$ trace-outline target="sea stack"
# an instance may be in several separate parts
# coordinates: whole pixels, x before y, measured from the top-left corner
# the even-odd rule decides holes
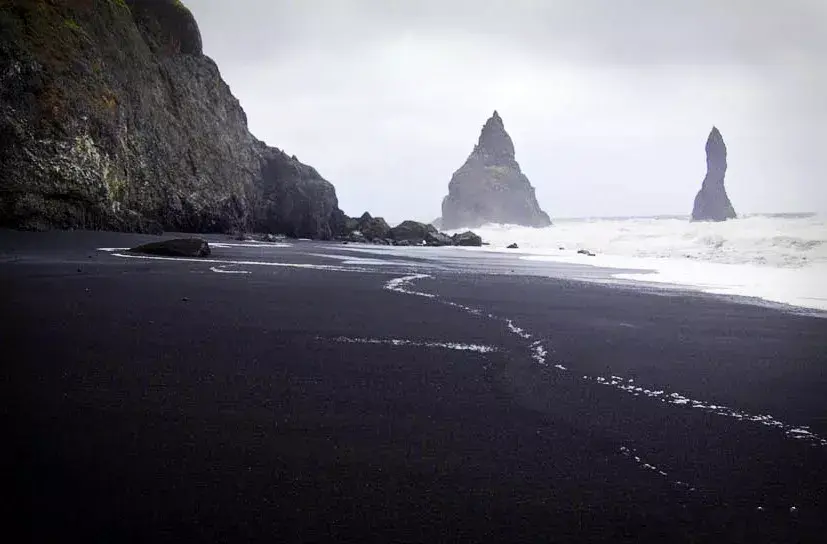
[[[442,228],[450,230],[465,227],[478,227],[486,223],[504,223],[535,227],[545,227],[551,225],[550,217],[539,208],[534,189],[516,161],[514,145],[496,110],[483,127],[477,144],[463,166],[455,172],[449,184],[449,193],[444,199],[442,205]]]
[[[721,134],[717,128],[713,127],[706,144],[707,166],[707,172],[701,189],[695,198],[691,221],[723,221],[737,217],[734,209],[725,190],[724,181],[727,168],[727,149]]]

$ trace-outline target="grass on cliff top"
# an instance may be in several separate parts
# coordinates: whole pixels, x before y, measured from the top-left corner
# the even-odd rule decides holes
[[[43,65],[60,68],[81,56],[92,41],[84,25],[92,17],[99,17],[103,15],[100,10],[101,6],[111,5],[107,19],[111,23],[113,17],[117,18],[125,15],[120,8],[125,8],[129,11],[125,0],[108,0],[93,2],[85,0],[0,0],[0,30],[18,50],[26,52]]]
[[[173,0],[174,5],[181,10],[190,15],[192,15],[191,10],[180,0]]]
[[[122,8],[126,4],[123,0],[0,0],[0,33],[12,60],[21,63],[37,62],[40,66],[38,78],[29,82],[29,89],[35,98],[38,123],[59,128],[66,119],[76,115],[79,107],[93,119],[107,119],[116,113],[118,99],[104,70],[103,48],[122,48],[125,42],[112,38],[107,41],[99,39],[102,32],[119,37],[118,28],[133,24],[131,12]]]

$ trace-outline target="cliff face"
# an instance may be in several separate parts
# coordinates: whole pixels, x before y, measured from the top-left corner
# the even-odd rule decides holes
[[[343,228],[344,216],[339,210],[335,190],[316,170],[257,140],[248,131],[245,113],[222,79],[216,64],[202,53],[201,35],[193,15],[177,0],[0,0],[0,164],[0,225],[21,228],[79,228],[129,230],[173,230],[193,232],[227,232],[238,228],[326,239]]]
[[[441,227],[447,229],[454,229],[462,227],[477,227],[486,223],[506,223],[537,227],[549,226],[551,222],[548,215],[539,208],[534,189],[516,161],[514,145],[496,111],[483,127],[478,143],[465,163],[453,176],[449,185],[449,194],[443,199]]]
[[[701,189],[696,196],[692,214],[692,221],[721,221],[736,218],[736,213],[725,190],[724,181],[727,168],[727,149],[721,134],[717,128],[713,127],[706,144],[707,166],[707,172]]]

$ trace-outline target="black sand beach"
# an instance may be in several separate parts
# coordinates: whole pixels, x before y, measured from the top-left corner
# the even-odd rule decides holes
[[[226,541],[306,542],[328,540],[374,542],[470,541],[559,542],[824,542],[827,520],[827,320],[713,297],[661,293],[564,279],[594,272],[450,250],[382,256],[332,244],[296,242],[281,248],[214,238],[213,256],[203,261],[138,259],[96,249],[132,246],[148,237],[88,232],[24,233],[0,231],[2,310],[4,448],[9,458],[7,492],[14,517],[30,541],[83,540],[95,542]]]

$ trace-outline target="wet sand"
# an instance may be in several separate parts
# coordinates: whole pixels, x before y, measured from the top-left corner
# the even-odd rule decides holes
[[[131,246],[147,237],[106,233],[18,233],[0,231],[0,280],[3,286],[3,416],[16,519],[31,540],[82,539],[93,541],[400,541],[819,542],[827,526],[827,320],[712,297],[666,294],[569,280],[585,271],[558,266],[543,279],[541,269],[498,258],[443,252],[383,256],[327,244],[295,241],[288,248],[242,244],[221,237],[209,262],[133,259],[95,249]]]

